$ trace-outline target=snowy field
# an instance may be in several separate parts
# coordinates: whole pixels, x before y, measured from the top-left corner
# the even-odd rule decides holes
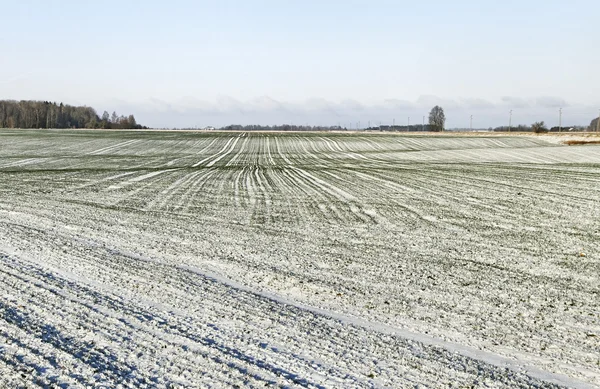
[[[436,135],[146,132],[0,130],[0,388],[210,388],[235,387],[377,388],[432,387],[548,388],[563,387],[592,388],[600,386],[600,145],[564,146],[552,136]]]

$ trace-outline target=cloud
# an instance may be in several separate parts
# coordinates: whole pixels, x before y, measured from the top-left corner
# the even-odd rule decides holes
[[[522,98],[509,96],[502,96],[501,101],[507,106],[513,108],[526,108],[530,107],[530,103],[526,100]]]
[[[299,113],[305,113],[309,114],[318,113],[328,113],[336,117],[344,116],[341,112],[341,107],[325,99],[319,98],[313,98],[305,101],[304,103],[294,104],[294,112]]]
[[[278,111],[287,112],[288,108],[282,103],[268,96],[263,96],[250,100],[245,106],[245,110],[252,112],[271,112]]]
[[[431,108],[437,105],[443,107],[444,109],[451,108],[456,108],[460,106],[460,105],[456,100],[444,98],[438,96],[430,95],[422,95],[416,100],[416,104],[420,107],[427,108],[427,107]]]
[[[463,98],[462,100],[461,98],[461,102],[466,108],[481,109],[487,109],[494,108],[497,106],[494,104],[484,99],[478,98]]]
[[[189,111],[200,110],[206,112],[211,112],[216,109],[214,103],[212,103],[189,96],[187,96],[178,100],[172,104],[168,104],[172,109],[184,114]]]
[[[366,106],[356,100],[350,99],[345,99],[347,100],[343,100],[340,104],[341,107],[347,110],[357,112],[361,112],[365,110]]]
[[[382,105],[382,108],[395,109],[411,109],[415,107],[415,103],[407,100],[395,99],[385,99]]]
[[[538,97],[536,100],[536,105],[545,108],[555,108],[568,107],[569,105],[564,99],[556,97],[544,96],[546,97]]]
[[[173,108],[168,102],[152,97],[147,100],[147,102],[143,103],[144,108],[148,108],[159,112],[166,112],[171,111],[174,109]]]
[[[241,102],[241,101],[229,96],[222,95],[217,97],[216,102],[215,111],[219,113],[245,113],[247,105]]]

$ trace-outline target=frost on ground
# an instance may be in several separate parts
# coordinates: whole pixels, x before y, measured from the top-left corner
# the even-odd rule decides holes
[[[376,134],[207,133],[1,130],[0,141],[0,387],[161,387],[299,387],[322,388],[353,387],[598,387],[600,381],[600,145],[569,147],[544,136],[403,136]]]

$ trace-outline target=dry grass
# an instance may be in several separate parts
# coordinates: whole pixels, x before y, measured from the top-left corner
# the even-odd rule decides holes
[[[600,140],[569,140],[562,142],[567,145],[579,145],[596,144],[600,144]]]

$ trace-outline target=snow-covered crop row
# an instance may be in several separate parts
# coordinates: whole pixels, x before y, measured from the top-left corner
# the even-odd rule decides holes
[[[1,131],[0,141],[0,387],[267,387],[441,387],[593,387],[600,382],[600,146],[565,146],[540,136],[400,136],[389,134],[131,132],[89,131]]]

